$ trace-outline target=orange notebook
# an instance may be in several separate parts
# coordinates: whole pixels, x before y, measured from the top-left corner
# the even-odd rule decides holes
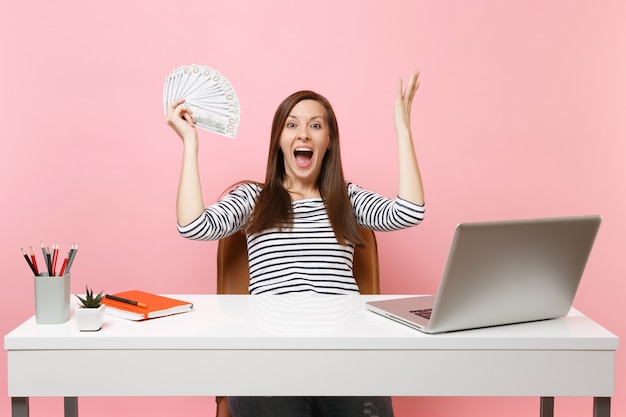
[[[107,294],[102,303],[106,305],[105,312],[111,315],[123,318],[137,321],[181,313],[193,311],[193,304],[189,302],[137,290],[133,290],[112,294],[112,296],[126,300],[127,302],[120,301],[109,298]]]

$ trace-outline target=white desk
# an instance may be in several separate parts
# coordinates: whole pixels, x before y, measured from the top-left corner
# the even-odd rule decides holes
[[[199,396],[222,395],[385,395],[408,396],[540,396],[541,416],[552,416],[555,396],[594,396],[594,417],[610,416],[610,399],[614,393],[614,371],[617,337],[574,309],[563,319],[436,335],[426,335],[366,311],[363,302],[392,296],[292,296],[174,295],[195,303],[195,312],[142,322],[134,322],[107,316],[101,332],[79,333],[73,318],[63,325],[36,325],[34,316],[5,336],[5,348],[8,354],[8,389],[14,417],[28,417],[28,397],[65,396],[66,416],[78,415],[77,396]],[[84,369],[101,378],[81,378]]]

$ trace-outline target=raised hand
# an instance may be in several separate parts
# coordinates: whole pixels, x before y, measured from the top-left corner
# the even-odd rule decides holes
[[[410,122],[411,106],[416,92],[419,87],[419,71],[415,71],[410,78],[406,90],[403,92],[403,83],[401,78],[398,82],[397,93],[395,105],[395,127],[397,131],[410,131]]]
[[[174,101],[167,106],[167,111],[166,122],[183,140],[187,137],[193,137],[197,136],[195,122],[193,118],[193,111],[184,105],[185,99],[180,99],[175,101]]]

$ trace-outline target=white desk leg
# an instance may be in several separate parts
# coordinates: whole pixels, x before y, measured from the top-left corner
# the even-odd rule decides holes
[[[12,407],[12,417],[29,417],[29,397],[11,397]]]
[[[64,417],[78,417],[78,398],[76,397],[64,397]]]
[[[594,397],[593,412],[593,417],[610,417],[610,409],[611,397]]]
[[[554,397],[541,397],[540,402],[540,417],[553,417],[554,415]]]

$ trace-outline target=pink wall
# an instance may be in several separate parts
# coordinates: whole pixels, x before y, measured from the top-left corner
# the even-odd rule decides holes
[[[349,178],[364,186],[393,197],[396,182],[393,107],[396,80],[419,67],[423,72],[413,114],[415,139],[427,192],[427,221],[417,229],[379,235],[384,293],[425,293],[436,289],[454,225],[461,221],[603,213],[604,222],[574,305],[619,336],[626,332],[624,293],[626,205],[623,159],[626,152],[626,53],[626,3],[619,1],[435,1],[409,0],[347,2],[323,0],[313,3],[273,0],[246,4],[192,0],[181,3],[151,0],[93,2],[73,0],[5,2],[0,20],[2,67],[0,181],[3,221],[0,245],[4,291],[0,292],[0,333],[5,334],[34,313],[32,279],[18,248],[58,241],[63,248],[80,241],[80,251],[73,269],[72,291],[81,292],[86,284],[110,292],[134,287],[165,293],[214,293],[215,244],[184,241],[176,233],[174,205],[181,153],[180,143],[164,122],[161,95],[164,76],[179,65],[196,63],[216,67],[235,85],[242,107],[242,121],[236,141],[201,132],[201,159],[205,198],[211,202],[230,184],[241,179],[262,179],[271,117],[280,100],[297,89],[312,88],[324,94],[334,103],[342,131],[344,162]],[[396,398],[398,416],[430,415],[533,416],[538,406],[537,398],[497,399],[486,409],[488,398]],[[140,410],[155,416],[211,416],[213,400],[206,398],[81,399],[81,413],[90,416],[135,416]],[[619,351],[613,415],[626,415],[626,366]],[[557,415],[588,416],[591,408],[590,399],[557,399]],[[37,399],[31,402],[32,416],[60,415],[60,399]],[[0,392],[6,392],[6,355],[0,355]],[[0,395],[0,414],[9,413],[9,399]]]

